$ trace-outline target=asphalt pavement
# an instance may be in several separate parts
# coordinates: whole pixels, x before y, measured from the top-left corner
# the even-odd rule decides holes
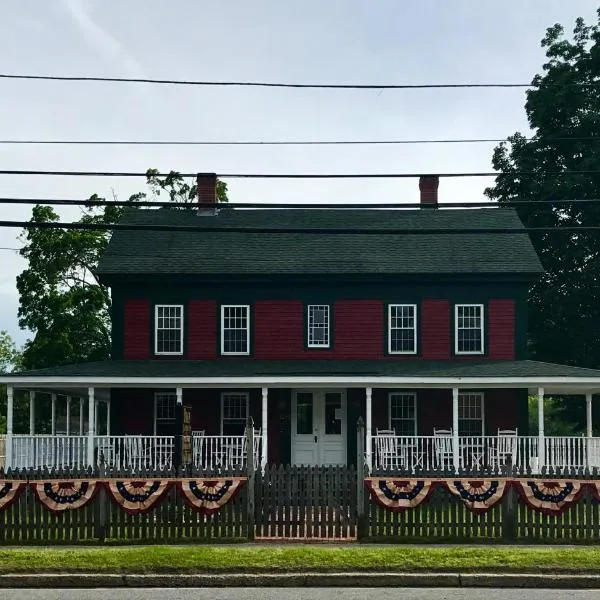
[[[4,589],[0,589],[0,600],[122,600],[125,595],[130,600],[363,600],[370,593],[376,596],[382,593],[381,588],[223,588],[191,588],[185,589],[163,588],[119,589]],[[387,588],[384,595],[386,600],[547,600],[550,590],[546,589],[531,590],[515,589],[472,589],[424,588],[417,589]],[[599,590],[568,590],[569,600],[598,600]]]

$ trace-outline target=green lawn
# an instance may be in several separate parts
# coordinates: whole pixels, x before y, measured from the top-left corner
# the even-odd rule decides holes
[[[308,545],[286,546],[191,546],[146,546],[91,548],[20,548],[0,550],[0,573],[37,572],[109,572],[122,573],[223,572],[264,572],[268,573],[302,571],[416,571],[555,572],[600,572],[600,549],[587,547],[549,547],[533,548],[477,546],[459,547],[363,546],[314,546]]]

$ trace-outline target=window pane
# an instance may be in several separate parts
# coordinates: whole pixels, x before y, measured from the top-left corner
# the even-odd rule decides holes
[[[416,434],[416,411],[415,406],[416,402],[416,398],[415,394],[409,393],[393,393],[389,395],[390,409],[390,424],[392,429],[394,429],[397,435],[411,436]]]
[[[249,350],[249,318],[247,306],[222,306],[222,335],[223,353],[230,354],[247,354]]]
[[[157,421],[174,421],[175,415],[176,394],[170,393],[155,393],[156,405],[156,417]]]
[[[483,351],[483,324],[482,307],[478,305],[473,306],[461,305],[457,305],[456,309],[457,313],[456,317],[457,329],[456,333],[457,339],[457,351],[460,353],[479,353]]]
[[[308,305],[308,346],[329,346],[329,311],[330,307],[327,305]]]
[[[483,435],[483,398],[482,394],[459,394],[459,435],[464,436],[479,436]]]
[[[391,353],[414,353],[416,350],[415,346],[416,334],[416,328],[415,305],[390,305],[389,310],[389,348]]]
[[[160,305],[156,307],[156,328],[155,332],[156,342],[156,352],[160,354],[182,354],[182,337],[183,315],[181,306]]]
[[[245,430],[247,419],[247,412],[248,398],[246,394],[240,393],[227,393],[222,395],[223,401],[223,412],[222,417],[223,435],[243,435]]]
[[[301,393],[297,394],[296,405],[296,434],[313,434],[313,398],[311,393]]]
[[[342,431],[342,423],[341,419],[342,401],[341,397],[339,393],[329,393],[325,395],[325,434],[330,435],[341,435]]]

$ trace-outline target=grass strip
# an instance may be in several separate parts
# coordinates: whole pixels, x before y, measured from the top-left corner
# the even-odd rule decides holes
[[[90,548],[20,548],[0,550],[0,573],[46,572],[171,573],[216,573],[239,572],[249,573],[304,572],[392,572],[421,571],[444,572],[600,573],[600,549],[588,547],[542,547],[538,548],[502,547],[417,547],[403,546],[371,547],[358,545],[342,547],[300,545],[296,546],[149,546]]]

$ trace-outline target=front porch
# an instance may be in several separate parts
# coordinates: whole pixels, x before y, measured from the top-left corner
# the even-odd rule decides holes
[[[197,362],[184,364],[190,372],[214,368],[217,374],[181,372],[183,363],[152,361],[113,361],[4,376],[0,380],[8,385],[7,433],[4,439],[4,468],[89,468],[103,464],[107,469],[134,472],[178,469],[184,466],[203,472],[230,472],[243,470],[251,456],[255,469],[264,469],[267,464],[328,465],[364,464],[369,473],[475,473],[502,474],[510,464],[524,473],[541,473],[544,468],[567,471],[600,467],[600,439],[592,436],[592,396],[600,390],[600,372],[526,361],[461,364],[434,363],[425,371],[422,364],[373,362],[373,374],[362,365],[304,361],[302,373],[289,373],[290,363],[267,363],[274,372],[257,375],[266,365],[252,361],[213,365]],[[544,435],[544,398],[546,394],[576,394],[586,397],[587,428],[582,436],[560,437]],[[527,394],[537,394],[539,434],[531,437],[527,429]],[[29,431],[14,431],[15,402],[21,410],[29,403]],[[49,416],[49,431],[39,430],[41,420],[35,416],[43,408]],[[360,441],[356,436],[359,418],[365,423]],[[126,375],[143,365],[142,374]],[[357,459],[357,448],[364,447],[364,454]]]

